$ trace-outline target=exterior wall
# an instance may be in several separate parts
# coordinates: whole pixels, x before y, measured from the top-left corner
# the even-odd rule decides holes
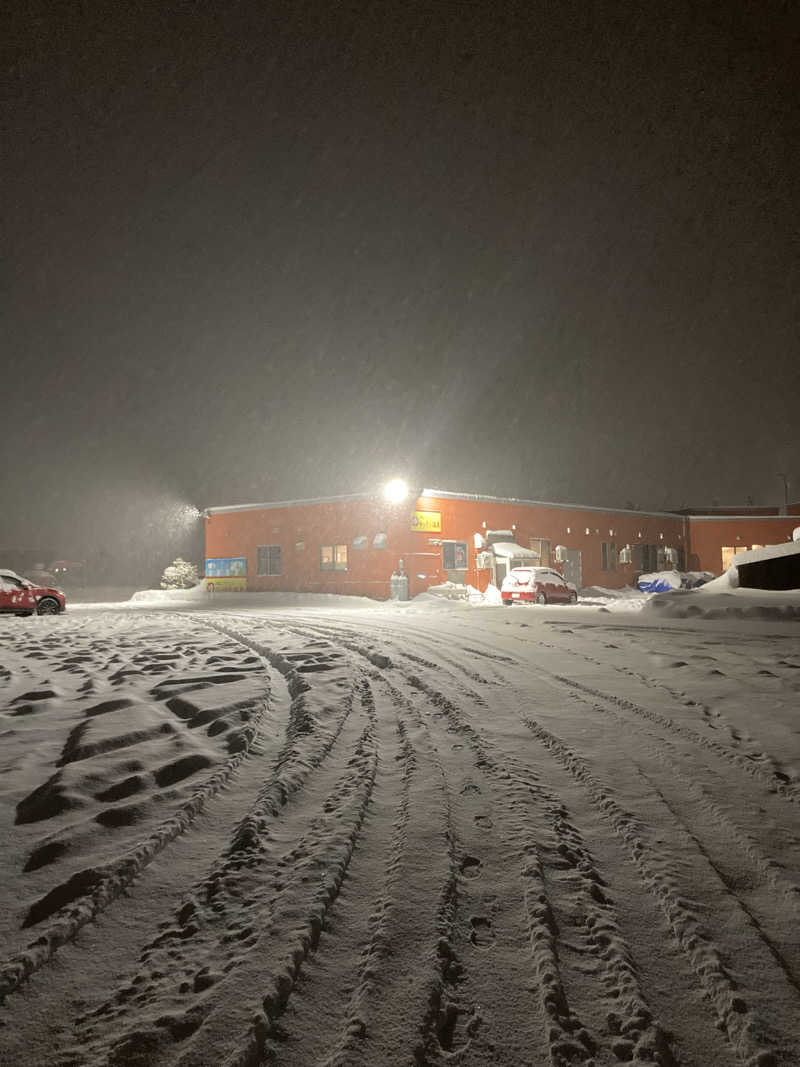
[[[495,529],[512,529],[515,541],[528,548],[532,537],[550,540],[553,550],[558,544],[581,551],[582,584],[618,588],[632,583],[635,575],[634,565],[617,563],[615,570],[602,570],[602,542],[613,543],[618,550],[627,545],[648,544],[685,549],[685,519],[674,515],[570,507],[546,504],[430,495],[416,501],[417,510],[442,513],[442,534],[411,533],[411,548],[405,560],[407,570],[412,577],[411,595],[448,578],[442,567],[441,549],[430,540],[454,540],[466,542],[468,558],[466,582],[484,590],[489,582],[489,571],[477,571],[473,534]],[[416,553],[437,553],[436,557]],[[426,574],[426,579],[417,578],[417,574]]]
[[[291,503],[210,513],[206,521],[206,557],[247,557],[247,588],[254,591],[281,590],[363,595],[380,599],[389,597],[391,574],[403,559],[413,596],[448,579],[442,557],[444,541],[459,541],[467,544],[466,582],[484,590],[489,585],[490,571],[476,569],[475,532],[511,528],[518,543],[528,548],[531,538],[542,538],[581,552],[582,584],[617,588],[634,582],[634,564],[616,564],[615,570],[602,569],[602,542],[613,543],[618,550],[626,545],[646,544],[685,549],[686,519],[673,515],[564,507],[555,505],[431,494],[400,505],[390,505],[376,497],[354,497],[325,501]],[[257,576],[257,548],[261,545],[281,545],[282,574],[273,576]],[[348,547],[348,571],[321,571],[320,546],[345,543]],[[441,530],[423,531],[414,529],[414,514],[419,511],[440,515]],[[386,534],[386,548],[372,547],[376,533]],[[352,547],[356,537],[367,537],[367,547],[359,551]]]
[[[689,518],[691,548],[690,569],[711,571],[718,574],[723,570],[723,547],[735,547],[738,552],[759,545],[779,544],[792,540],[792,531],[798,524],[797,518],[787,517],[760,518],[749,516],[735,517],[711,517],[693,516]]]
[[[406,546],[399,540],[396,517],[389,506],[374,498],[351,498],[342,500],[299,503],[211,513],[206,520],[206,558],[243,556],[247,558],[247,589],[254,591],[298,591],[360,595],[380,599],[389,597],[391,575]],[[258,546],[281,545],[282,572],[279,576],[257,576]],[[348,548],[348,571],[323,571],[320,567],[321,545],[346,544]],[[387,534],[387,547],[379,549],[371,547],[376,533]],[[353,541],[362,535],[368,537],[368,548],[361,550],[353,549]]]

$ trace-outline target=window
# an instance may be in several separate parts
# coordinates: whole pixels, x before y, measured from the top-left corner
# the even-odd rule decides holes
[[[615,571],[617,563],[617,552],[615,542],[603,542],[601,546],[602,560],[602,570],[607,571]]]
[[[353,541],[353,550],[363,550],[367,548],[368,543],[368,539],[366,535],[360,535],[355,537]]]
[[[655,571],[658,567],[658,545],[640,544],[633,547],[634,566],[638,572],[647,573]]]
[[[467,546],[466,542],[444,542],[442,546],[443,558],[443,568],[446,570],[462,570],[466,569],[468,565]]]
[[[551,543],[550,539],[536,538],[531,537],[529,541],[529,547],[534,551],[538,553],[540,557],[540,565],[547,567],[552,566],[551,549]]]
[[[386,549],[388,542],[388,538],[386,532],[377,532],[373,538],[372,547],[376,549]]]
[[[282,573],[281,558],[281,546],[277,545],[271,545],[267,546],[259,546],[257,550],[257,575],[262,576],[279,575]]]
[[[328,570],[347,571],[348,567],[348,548],[346,544],[331,545],[322,546],[320,552],[320,570]]]
[[[726,571],[731,565],[735,554],[742,550],[736,546],[724,546],[721,548],[722,562],[722,572]]]

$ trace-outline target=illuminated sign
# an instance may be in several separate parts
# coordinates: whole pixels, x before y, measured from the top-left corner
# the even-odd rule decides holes
[[[218,558],[206,559],[205,577],[209,578],[232,577],[242,577],[246,575],[247,571],[247,561],[246,557],[235,557],[231,558]]]
[[[206,577],[205,582],[206,591],[210,593],[223,592],[233,592],[246,591],[247,587],[247,581],[246,577]]]
[[[416,531],[423,532],[441,532],[442,528],[441,521],[441,513],[435,512],[415,511],[411,520],[411,528]]]

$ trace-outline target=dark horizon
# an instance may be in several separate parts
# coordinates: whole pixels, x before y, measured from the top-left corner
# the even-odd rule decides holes
[[[497,10],[417,3],[376,7],[291,3],[211,9],[149,4],[56,10],[42,3],[14,12],[4,48],[7,77],[2,308],[6,345],[2,543],[122,548],[184,508],[366,491],[395,475],[451,490],[658,511],[683,505],[783,503],[782,471],[800,498],[796,418],[800,373],[797,355],[797,54],[800,12],[789,4],[672,5],[655,17],[610,1],[587,8],[509,4]]]

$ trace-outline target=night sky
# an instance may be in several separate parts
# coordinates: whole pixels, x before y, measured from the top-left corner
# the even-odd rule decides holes
[[[787,472],[800,499],[798,265],[800,7],[793,3],[461,2],[115,3],[20,3],[4,33],[2,213],[3,470],[0,546],[46,545],[85,555],[101,544],[112,552],[175,508],[364,491],[399,473],[421,486],[569,502],[648,507],[783,501],[779,472]]]

